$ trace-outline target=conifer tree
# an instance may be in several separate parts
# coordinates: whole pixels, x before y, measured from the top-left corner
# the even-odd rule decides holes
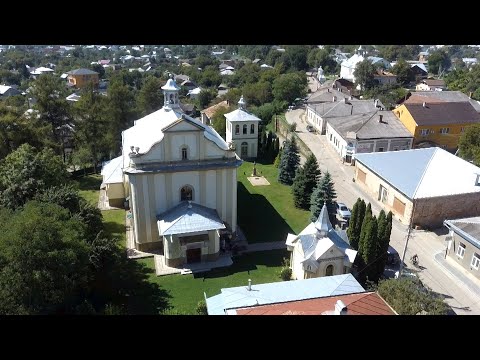
[[[351,212],[351,216],[349,222],[349,226],[347,230],[347,234],[349,241],[350,245],[354,250],[358,250],[358,244],[359,238],[355,231],[357,222],[360,221],[358,217],[359,217],[359,207],[361,202],[361,198],[357,198],[357,200],[354,205]]]
[[[327,209],[330,215],[335,214],[335,205],[336,193],[333,182],[330,175],[328,170],[322,178],[321,178],[312,194],[310,202],[311,221],[316,221],[319,215],[325,200],[326,202]]]
[[[299,150],[294,137],[292,136],[291,140],[285,144],[281,159],[279,171],[278,181],[283,184],[288,185],[292,185],[294,179],[296,174],[297,169],[300,163]]]
[[[319,176],[321,175],[315,155],[310,154],[305,163],[303,167],[300,167],[294,180],[292,187],[292,194],[293,192],[295,207],[303,209],[308,210],[310,206],[310,199],[314,189],[317,184]]]

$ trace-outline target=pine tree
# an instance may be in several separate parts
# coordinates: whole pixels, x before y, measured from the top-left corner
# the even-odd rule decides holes
[[[321,175],[316,158],[313,154],[310,154],[305,163],[303,167],[304,168],[300,167],[294,180],[292,187],[292,192],[293,192],[295,207],[303,209],[308,210],[310,206],[310,199],[315,187],[316,187],[320,174]]]
[[[287,185],[292,185],[294,179],[296,174],[296,171],[300,163],[299,150],[294,137],[292,136],[291,140],[285,144],[280,164],[278,180],[281,183]]]
[[[351,216],[349,222],[349,226],[347,230],[347,234],[349,241],[350,246],[355,250],[358,250],[358,242],[359,238],[355,232],[357,222],[359,221],[358,217],[359,213],[359,206],[361,202],[361,198],[357,198],[357,200],[354,205],[351,212]]]
[[[323,177],[319,181],[317,186],[313,192],[310,201],[311,221],[316,221],[319,215],[325,200],[326,202],[327,209],[330,215],[335,214],[335,206],[336,192],[330,175],[328,170]]]
[[[387,257],[386,253],[387,253],[390,241],[391,232],[392,226],[392,213],[390,210],[383,222],[382,226],[380,226],[380,220],[379,221],[378,232],[378,236],[377,234],[379,244],[378,251],[381,257],[378,261],[377,269],[378,277],[377,279],[372,279],[373,281],[377,281],[383,273],[387,261]],[[380,219],[380,214],[378,218]]]
[[[357,220],[355,225],[354,234],[355,234],[354,239],[356,239],[356,243],[357,249],[358,250],[360,239],[362,225],[365,217],[366,211],[366,204],[365,202],[362,198],[361,200],[358,207],[358,213]]]
[[[374,265],[376,270],[371,272],[370,280],[377,282],[383,273],[386,261],[388,245],[386,250],[384,244],[384,238],[387,225],[387,219],[384,210],[382,209],[379,214],[377,221],[377,238],[375,244],[375,257],[377,260]]]
[[[274,141],[274,147],[273,145],[274,151],[274,156],[277,156],[279,153],[279,139],[277,136]]]
[[[282,152],[284,152],[280,149],[278,153],[275,158],[274,162],[274,166],[275,168],[279,168],[281,160]]]

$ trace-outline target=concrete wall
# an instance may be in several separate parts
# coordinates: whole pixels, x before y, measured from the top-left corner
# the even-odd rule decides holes
[[[106,194],[109,200],[109,201],[115,199],[125,199],[125,195],[123,183],[112,183],[106,185]]]
[[[423,199],[416,199],[415,212],[413,222],[413,224],[432,229],[441,227],[445,219],[454,219],[478,216],[480,216],[480,193],[463,194]]]
[[[480,249],[476,247],[469,242],[464,239],[459,235],[453,232],[453,239],[451,243],[448,248],[448,252],[447,253],[450,258],[455,261],[459,264],[470,273],[476,277],[480,279],[480,269],[475,269],[472,265],[472,258],[475,253],[480,256]],[[465,246],[465,250],[463,258],[456,254],[461,243]]]

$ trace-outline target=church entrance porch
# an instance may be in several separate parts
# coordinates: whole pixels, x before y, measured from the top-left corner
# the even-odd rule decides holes
[[[201,262],[201,248],[195,248],[193,249],[187,249],[186,252],[187,262],[188,264],[192,263],[196,263]]]

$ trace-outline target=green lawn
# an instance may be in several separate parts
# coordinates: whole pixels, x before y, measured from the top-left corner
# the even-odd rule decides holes
[[[204,292],[210,297],[220,293],[221,288],[234,287],[248,284],[248,279],[251,279],[253,284],[273,282],[281,281],[279,274],[282,266],[282,259],[289,256],[287,250],[271,250],[271,251],[248,253],[235,258],[233,266],[222,268],[214,269],[210,272],[192,275],[170,275],[158,277],[155,273],[154,267],[153,258],[149,258],[137,260],[138,262],[143,264],[150,269],[150,281],[159,285],[161,289],[166,291],[169,295],[168,301],[171,307],[178,311],[194,314],[198,302],[204,298]]]
[[[80,195],[93,205],[97,206],[99,199],[99,189],[102,182],[102,176],[98,174],[93,175],[88,175],[83,177],[79,177],[76,181],[79,187]]]
[[[253,163],[245,161],[238,170],[238,198],[237,203],[238,223],[245,234],[249,243],[267,242],[274,241],[285,241],[288,232],[297,234],[308,225],[310,213],[306,211],[295,208],[290,186],[283,185],[277,182],[278,169],[269,164],[256,164],[257,174],[265,176],[270,183],[268,186],[252,186],[246,177],[251,175],[253,168]]]
[[[108,210],[102,211],[104,226],[105,224],[105,230],[113,237],[117,238],[121,247],[126,247],[125,220],[125,210]],[[76,181],[79,187],[79,194],[93,205],[97,206],[99,198],[99,190],[102,180],[102,176],[97,174],[93,175],[88,175],[77,179]]]

